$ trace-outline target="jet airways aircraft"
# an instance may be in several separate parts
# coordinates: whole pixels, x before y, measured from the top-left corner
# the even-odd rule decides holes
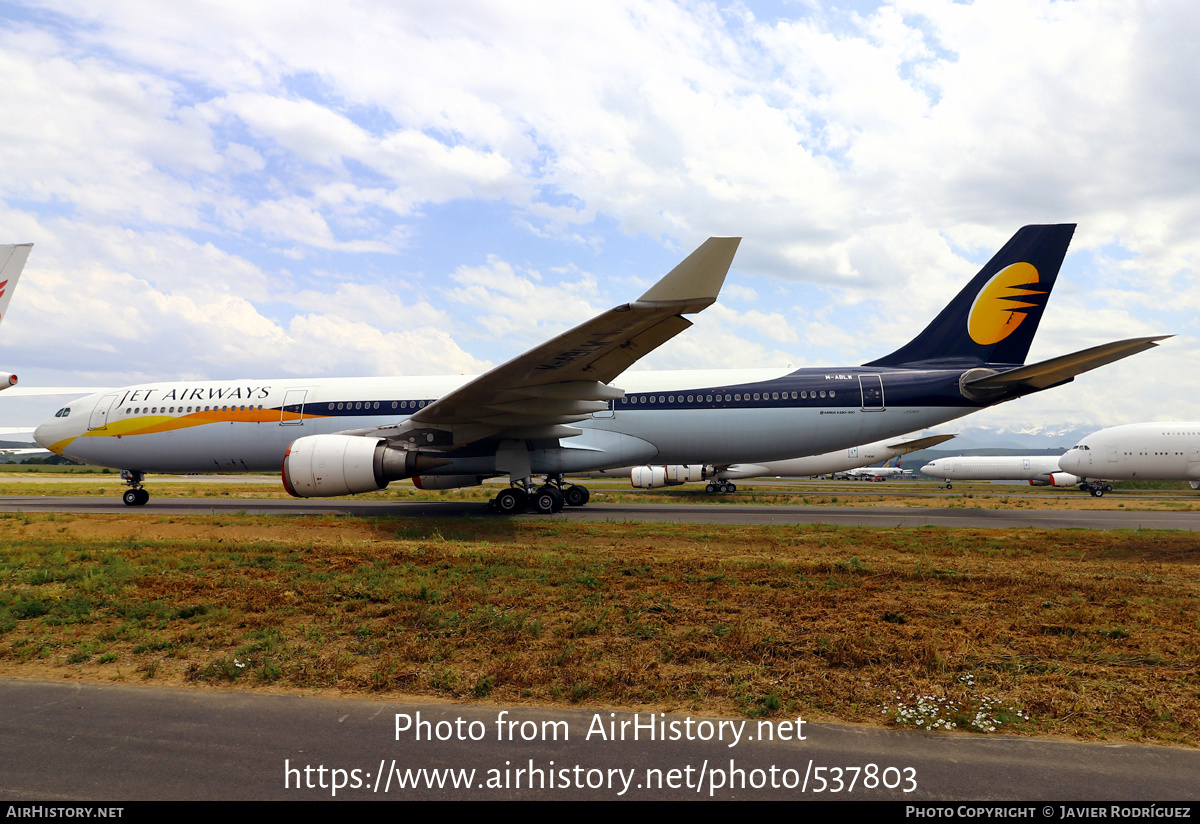
[[[983,408],[1070,381],[1075,375],[1155,346],[1166,335],[1123,340],[1030,365],[1023,364],[1073,233],[1074,224],[1023,227],[915,339],[891,354],[861,366],[744,371],[626,372],[633,363],[692,324],[684,316],[715,302],[740,239],[712,237],[637,300],[614,308],[478,377],[178,381],[138,385],[80,398],[37,427],[35,440],[60,455],[123,470],[129,486],[124,503],[142,505],[150,497],[142,485],[145,473],[239,470],[264,471],[281,467],[284,488],[297,497],[336,496],[383,489],[390,481],[411,478],[424,489],[469,486],[493,476],[508,476],[511,486],[495,496],[493,509],[515,514],[530,504],[541,513],[587,502],[587,488],[563,485],[563,475],[625,465],[763,462],[827,452],[936,425]]]
[[[738,479],[762,477],[804,477],[842,472],[882,460],[888,460],[910,452],[934,446],[955,437],[955,435],[935,435],[915,438],[890,438],[870,444],[842,449],[819,455],[754,464],[741,463],[722,466],[709,464],[696,466],[690,465],[624,467],[585,473],[587,477],[619,478],[628,477],[635,488],[658,488],[708,480],[707,492],[736,492],[736,486],[732,481]]]
[[[934,460],[921,468],[922,473],[929,476],[946,479],[945,488],[951,489],[953,481],[980,480],[1025,480],[1035,487],[1048,485],[1062,487],[1080,485],[1082,478],[1060,471],[1059,456],[960,456]]]
[[[1082,477],[1093,495],[1098,497],[1111,488],[1100,480],[1169,480],[1188,481],[1193,489],[1200,489],[1200,422],[1149,422],[1124,425],[1101,430],[1088,436],[1061,456],[1057,465],[1063,470]]]

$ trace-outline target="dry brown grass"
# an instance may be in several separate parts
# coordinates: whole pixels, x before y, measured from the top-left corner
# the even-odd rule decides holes
[[[491,519],[449,523],[323,518],[138,516],[9,516],[0,567],[0,673],[346,692],[401,693],[531,704],[567,703],[755,715],[802,712],[806,717],[875,723],[909,723],[902,712],[926,695],[955,702],[943,715],[967,727],[974,711],[985,711],[1008,731],[1200,744],[1200,693],[1197,689],[1200,538],[1187,533],[600,524]]]

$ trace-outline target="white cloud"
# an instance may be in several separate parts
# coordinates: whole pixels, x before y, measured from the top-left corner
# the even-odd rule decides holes
[[[51,0],[1,34],[0,219],[37,245],[30,269],[50,272],[45,287],[23,282],[11,323],[48,347],[40,358],[66,357],[66,336],[93,373],[130,342],[143,345],[109,367],[115,375],[215,371],[261,348],[265,366],[290,347],[315,368],[376,370],[404,360],[460,372],[517,352],[609,306],[608,283],[587,274],[596,250],[622,258],[609,270],[645,271],[625,260],[663,247],[684,253],[712,233],[744,236],[729,299],[652,357],[653,365],[876,358],[911,338],[1021,224],[1072,221],[1081,225],[1033,353],[1047,357],[1124,335],[1168,331],[1199,307],[1200,148],[1197,144],[1200,12],[1190,3],[898,0],[861,15],[810,3],[796,19],[755,18],[741,6],[638,0],[592,5],[508,3],[404,4],[292,2],[160,4]],[[1145,354],[1133,373],[1111,367],[1042,399],[988,412],[998,420],[1100,409],[1108,371],[1145,384],[1143,396],[1163,405],[1179,394],[1178,362]],[[18,326],[25,307],[58,336]],[[417,273],[393,297],[388,272]],[[798,292],[776,291],[804,287],[804,312],[786,311]],[[82,310],[50,287],[80,296]]]

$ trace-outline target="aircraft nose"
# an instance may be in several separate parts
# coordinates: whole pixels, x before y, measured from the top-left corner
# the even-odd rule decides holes
[[[1075,472],[1078,468],[1078,457],[1077,450],[1072,449],[1065,453],[1060,458],[1058,463],[1061,470],[1069,472]]]
[[[49,448],[50,444],[54,442],[52,437],[49,431],[51,427],[50,422],[46,421],[37,426],[34,431],[33,436],[34,441],[40,446],[44,448]]]

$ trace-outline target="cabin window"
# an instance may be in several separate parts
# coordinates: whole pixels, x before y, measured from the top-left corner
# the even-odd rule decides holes
[[[832,398],[836,397],[836,391],[834,390],[830,390],[829,393],[829,397]]]

